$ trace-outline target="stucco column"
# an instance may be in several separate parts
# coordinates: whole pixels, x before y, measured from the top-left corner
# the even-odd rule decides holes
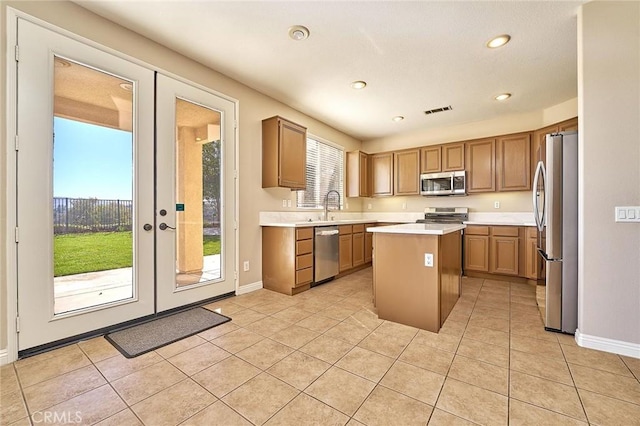
[[[196,134],[195,129],[188,127],[180,127],[178,130],[177,151],[176,190],[176,203],[184,204],[184,211],[176,213],[177,219],[177,268],[179,273],[201,273],[203,266],[203,211],[202,206],[203,194],[202,155],[202,145],[196,141]]]

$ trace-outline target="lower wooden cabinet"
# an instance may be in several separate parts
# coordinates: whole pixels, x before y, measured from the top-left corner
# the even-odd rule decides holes
[[[545,263],[543,258],[539,254],[537,250],[537,227],[526,227],[525,266],[525,277],[532,280],[543,279],[545,275]]]
[[[352,225],[343,225],[338,227],[339,229],[339,271],[343,272],[353,268],[353,254]]]
[[[359,224],[357,225],[353,225],[352,244],[352,267],[356,267],[365,264],[364,255],[365,247],[364,228],[364,224]]]
[[[489,271],[489,226],[469,226],[465,229],[464,240],[464,247],[465,251],[464,256],[464,269],[468,271],[487,272]]]
[[[313,280],[313,227],[302,228],[276,227],[262,227],[262,275],[264,288],[290,295],[295,294],[308,289]]]
[[[373,233],[371,232],[365,232],[364,239],[365,237],[364,246],[364,262],[367,263],[372,261],[373,247]],[[367,224],[366,226],[365,224],[365,229],[369,227],[374,226],[373,224]]]

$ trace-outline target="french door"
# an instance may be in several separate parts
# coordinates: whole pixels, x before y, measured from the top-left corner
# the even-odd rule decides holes
[[[16,196],[17,283],[19,326],[17,349],[21,351],[235,291],[235,245],[234,217],[235,104],[218,96],[158,74],[148,69],[25,20],[18,17],[17,127]]]

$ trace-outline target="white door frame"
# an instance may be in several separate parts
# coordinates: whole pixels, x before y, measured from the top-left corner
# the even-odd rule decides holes
[[[88,39],[16,9],[7,6],[6,22],[7,44],[6,78],[5,82],[6,92],[6,132],[5,137],[6,145],[5,180],[6,184],[5,209],[6,225],[4,231],[5,239],[5,256],[0,261],[6,275],[6,305],[0,303],[0,318],[2,318],[2,312],[6,306],[6,331],[7,335],[6,362],[14,362],[18,356],[18,340],[16,323],[18,298],[17,293],[17,249],[14,237],[17,222],[16,211],[16,153],[13,142],[17,131],[17,95],[16,91],[17,71],[15,63],[14,48],[17,44],[17,21],[21,18],[86,44],[166,75],[226,99],[234,103],[235,133],[233,144],[235,161],[234,167],[238,172],[235,181],[235,194],[234,219],[237,225],[235,230],[236,248],[234,270],[239,272],[239,233],[240,229],[239,216],[239,101],[236,99],[198,83],[194,83],[181,76],[145,62],[127,54]],[[236,277],[235,282],[236,295],[239,290],[239,281]],[[0,360],[2,360],[2,348],[0,348]]]

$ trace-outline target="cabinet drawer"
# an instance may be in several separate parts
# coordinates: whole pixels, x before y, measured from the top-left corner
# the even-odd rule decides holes
[[[339,229],[339,234],[342,235],[352,234],[353,230],[353,226],[351,225],[341,225],[337,228]]]
[[[355,233],[360,233],[364,232],[365,226],[364,224],[355,224],[357,225],[353,225],[352,232]]]
[[[304,240],[313,238],[313,234],[314,228],[308,227],[310,228],[297,228],[296,231],[296,240]]]
[[[537,228],[535,227],[527,227],[526,230],[526,237],[529,238],[537,238]]]
[[[489,226],[468,225],[466,229],[464,230],[465,234],[470,235],[489,235]]]
[[[519,235],[519,227],[517,226],[495,226],[491,227],[492,236],[501,236],[518,237]]]
[[[307,284],[312,282],[313,276],[313,268],[308,268],[297,271],[296,272],[296,286]]]
[[[314,240],[310,239],[309,240],[305,240],[299,241],[296,242],[296,255],[300,255],[305,254],[312,253],[313,249],[313,241]]]
[[[299,270],[312,267],[313,265],[313,254],[309,253],[310,254],[300,255],[296,257],[296,270]]]

